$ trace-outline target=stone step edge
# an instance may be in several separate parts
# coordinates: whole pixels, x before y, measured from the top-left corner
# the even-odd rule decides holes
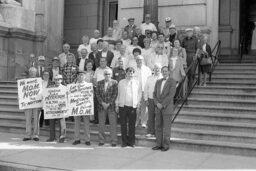
[[[256,124],[245,123],[233,122],[217,121],[195,120],[190,120],[177,118],[174,122],[173,124],[177,123],[178,124],[187,124],[185,125],[192,124],[202,125],[211,126],[222,126],[227,127],[244,128],[252,128],[256,129]]]
[[[203,98],[189,97],[188,100],[191,101],[207,102],[218,102],[233,103],[247,103],[252,104],[256,103],[256,100],[239,99],[232,99],[226,98],[228,99],[222,98],[207,98],[205,97]]]
[[[212,106],[204,105],[194,105],[188,104],[190,105],[184,105],[183,108],[197,108],[212,109],[216,109],[214,110],[219,109],[233,110],[237,110],[250,111],[255,111],[256,113],[256,108],[244,107],[227,106],[216,106],[210,105]],[[189,104],[189,101],[188,102]]]
[[[228,113],[222,112],[224,113],[207,112],[201,112],[187,111],[183,111],[181,110],[178,116],[183,115],[187,116],[206,117],[224,118],[229,117],[227,118],[243,119],[256,119],[256,113],[255,115],[253,114],[236,114]]]
[[[222,91],[214,92],[210,90],[206,91],[208,90],[196,90],[198,91],[193,91],[192,90],[191,95],[219,95],[234,96],[246,96],[253,97],[255,96],[256,98],[256,93],[244,92],[245,93],[241,92],[228,92]],[[1,99],[1,95],[0,97]]]

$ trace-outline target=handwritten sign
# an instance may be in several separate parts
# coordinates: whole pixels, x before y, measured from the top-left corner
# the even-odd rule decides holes
[[[42,79],[40,78],[27,78],[29,79],[24,79],[18,80],[17,85],[18,83],[18,89],[19,105],[19,109],[25,109],[38,108],[42,107],[42,98],[41,94],[42,90]]]
[[[92,83],[82,83],[80,84],[71,84],[67,86],[68,88],[69,110],[70,108],[69,115],[72,116],[91,115],[95,114],[94,113],[93,91],[93,87]]]
[[[59,86],[61,87],[48,88],[44,91],[43,104],[44,114],[44,118],[47,119],[54,119],[68,117],[68,105],[67,92],[67,88],[64,86]]]

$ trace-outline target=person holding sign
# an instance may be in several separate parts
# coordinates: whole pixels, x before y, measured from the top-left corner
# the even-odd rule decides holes
[[[58,120],[60,121],[60,134],[59,143],[64,143],[66,135],[66,123],[65,118],[61,118],[61,119],[50,119],[50,138],[46,141],[48,142],[52,142],[56,140],[55,127],[55,122]],[[48,86],[48,88],[55,87],[57,87],[61,89],[62,87],[65,88],[64,84],[63,86],[62,83],[63,79],[62,75],[56,75],[54,79],[54,84]]]
[[[78,71],[78,67],[75,63],[75,56],[71,53],[70,52],[67,56],[67,62],[62,69],[63,81],[65,85],[70,84],[76,79]]]
[[[111,79],[112,75],[112,71],[109,67],[109,69],[105,69],[104,74],[105,79],[98,82],[96,89],[96,95],[98,102],[99,122],[99,137],[100,143],[99,141],[99,146],[103,146],[105,141],[105,132],[104,134],[105,129],[105,125],[106,115],[108,115],[110,124],[110,128],[111,144],[112,147],[115,147],[117,143],[117,117],[115,111],[115,101],[117,97],[118,91],[118,84],[116,80]]]
[[[22,141],[28,141],[33,139],[35,141],[39,141],[39,123],[40,113],[38,108],[29,108],[24,110],[26,122],[26,137],[22,139],[24,140]],[[36,78],[37,74],[37,69],[35,67],[31,67],[29,70],[29,78]],[[32,131],[32,122],[31,124],[32,118],[34,118],[33,123],[33,134]]]
[[[84,130],[84,134],[85,144],[87,145],[91,145],[90,140],[90,115],[83,115],[81,116],[76,116],[74,117],[75,121],[75,140],[72,144],[72,145],[76,145],[81,143],[80,138],[80,126],[81,118],[82,118],[84,122],[84,127],[83,125]],[[80,84],[87,84],[86,79],[86,77],[85,72],[81,71],[83,72],[79,71],[81,72],[79,73],[77,83]]]

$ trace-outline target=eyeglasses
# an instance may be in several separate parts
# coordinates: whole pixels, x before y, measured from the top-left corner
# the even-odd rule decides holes
[[[129,70],[128,73],[134,73],[134,71],[133,70]]]
[[[53,79],[56,81],[64,80],[61,78],[55,78],[57,79]]]
[[[158,47],[156,48],[163,49],[164,49],[164,47]]]
[[[103,75],[112,75],[110,73],[106,73]]]

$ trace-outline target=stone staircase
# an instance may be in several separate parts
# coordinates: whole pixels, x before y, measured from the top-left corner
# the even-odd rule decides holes
[[[219,153],[241,155],[252,156],[256,156],[256,68],[256,63],[224,63],[218,65],[212,77],[212,81],[205,87],[195,87],[191,95],[188,100],[188,104],[184,106],[179,115],[176,119],[172,127],[172,136],[171,140],[173,149],[210,152]],[[4,132],[24,134],[25,130],[25,120],[24,113],[18,109],[17,98],[17,87],[15,82],[0,82],[0,131]],[[154,146],[155,138],[145,138],[146,130],[139,127],[136,131],[136,145],[150,147]],[[98,138],[97,125],[91,124],[91,135],[92,141],[98,142]],[[72,122],[67,122],[67,138],[72,139],[74,135],[73,131],[74,125]],[[48,136],[49,132],[48,127],[43,127],[40,133],[43,136]],[[120,126],[118,126],[119,143],[120,141]],[[72,141],[67,142],[71,143]]]

